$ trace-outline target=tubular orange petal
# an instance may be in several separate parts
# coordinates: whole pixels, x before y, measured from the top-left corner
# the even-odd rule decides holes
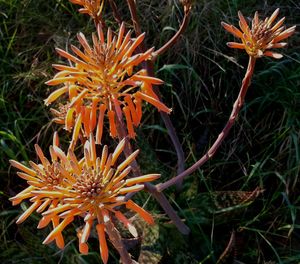
[[[139,125],[139,120],[136,109],[135,108],[131,99],[130,95],[126,95],[124,98],[124,99],[127,104],[129,108],[132,120],[134,125],[137,126]]]
[[[63,204],[65,205],[61,205],[57,207],[52,208],[48,210],[41,214],[44,216],[51,215],[55,214],[55,215],[59,213],[69,209],[73,207],[69,204]]]
[[[68,87],[66,86],[65,86],[61,88],[56,90],[57,91],[52,92],[48,98],[44,100],[45,105],[47,105],[47,106],[57,99],[59,97],[68,91]]]
[[[268,23],[269,26],[272,24],[277,17],[279,13],[279,10],[281,9],[277,8],[273,13],[270,18],[269,18],[267,23]]]
[[[119,48],[122,42],[125,30],[125,24],[123,21],[122,23],[119,30],[118,37],[116,45],[116,48]]]
[[[65,123],[65,129],[68,131],[70,131],[73,126],[73,116],[75,112],[75,108],[69,108],[67,112]]]
[[[279,28],[281,27],[285,20],[285,17],[282,18],[270,29],[274,32]]]
[[[20,224],[28,218],[30,214],[31,214],[41,205],[41,201],[39,200],[36,201],[21,215],[16,222],[18,224]]]
[[[123,138],[118,144],[116,148],[115,149],[115,150],[112,155],[112,159],[111,164],[114,165],[117,160],[119,156],[123,151],[125,146],[125,138]]]
[[[263,53],[265,54],[263,55],[277,59],[280,59],[284,56],[282,54],[276,53],[269,51],[267,51]]]
[[[82,232],[82,237],[81,235],[80,243],[82,244],[86,243],[89,237],[90,233],[92,227],[93,219],[91,219],[87,221],[86,220],[84,228]]]
[[[276,43],[281,41],[282,40],[287,38],[293,34],[294,34],[296,27],[297,26],[292,26],[294,27],[291,27],[285,30],[276,37],[274,38],[273,42]]]
[[[80,63],[85,64],[85,63],[74,56],[63,50],[58,48],[56,48],[57,53],[61,56],[66,58],[67,59],[68,59],[76,63]]]
[[[63,237],[61,233],[59,233],[56,237],[55,239],[57,247],[61,249],[63,249],[65,245]],[[59,218],[55,216],[55,217],[52,218],[52,222],[54,230],[59,224]]]
[[[99,101],[99,99],[94,97],[92,100],[92,105],[90,117],[90,123],[89,121],[90,125],[90,131],[94,131],[95,127],[96,127],[97,113],[97,105]]]
[[[71,100],[78,95],[77,86],[75,85],[69,85],[69,99]]]
[[[41,229],[45,227],[51,222],[52,216],[53,215],[46,215],[48,216],[43,216],[39,222],[38,226],[36,227],[39,229]]]
[[[72,216],[68,218],[65,218],[57,227],[53,229],[43,242],[43,244],[47,244],[51,242],[62,232],[65,227],[73,221],[74,217]]]
[[[116,184],[115,183],[120,181],[126,177],[130,172],[132,168],[130,167],[132,166],[128,166],[127,168],[122,171],[122,173],[121,173],[115,178],[114,179],[112,182],[112,184]]]
[[[138,97],[144,100],[153,105],[159,110],[164,112],[169,113],[171,112],[171,109],[170,109],[164,105],[164,104],[157,100],[141,92],[137,92],[136,95],[136,97]]]
[[[229,42],[227,44],[228,47],[233,48],[241,49],[245,49],[245,45],[243,43]]]
[[[100,251],[101,257],[104,263],[105,264],[107,263],[108,259],[108,249],[105,236],[105,228],[103,224],[97,224],[96,227],[97,232],[100,246]]]
[[[17,175],[21,178],[28,181],[37,181],[38,179],[38,178],[31,176],[25,173],[19,172],[17,172]]]
[[[102,150],[102,152],[100,166],[101,171],[103,171],[107,160],[108,154],[108,149],[107,145],[105,145]]]
[[[136,107],[137,120],[137,124],[139,124],[141,120],[142,116],[142,107],[141,105],[142,103],[140,98],[136,97],[134,100],[134,103]]]
[[[243,15],[240,11],[238,11],[238,15],[240,20],[240,27],[244,33],[245,31],[247,34],[250,30],[246,20],[245,19]]]
[[[159,178],[160,178],[160,174],[147,174],[149,175],[145,175],[137,177],[131,178],[126,180],[126,184],[127,186],[131,186],[138,183],[141,183],[153,181]]]
[[[45,157],[42,150],[41,149],[37,144],[34,145],[35,149],[35,150],[38,156],[44,167],[46,167],[50,164],[49,162]]]
[[[10,164],[14,167],[19,169],[28,174],[32,176],[36,176],[36,172],[33,170],[29,168],[28,168],[22,164],[14,160],[9,160]]]
[[[151,225],[154,224],[154,220],[152,216],[146,211],[142,208],[136,204],[131,200],[128,200],[126,204],[126,208],[127,208],[134,211],[140,215],[147,223]]]
[[[103,130],[104,114],[105,116],[106,107],[103,103],[101,106],[100,104],[100,110],[98,118],[96,133],[96,144],[101,144],[101,141]]]
[[[136,185],[128,187],[121,188],[118,193],[122,194],[126,194],[132,192],[137,192],[144,189],[144,185],[140,184],[141,185]]]
[[[141,81],[150,83],[156,85],[160,85],[164,83],[165,82],[160,79],[154,77],[141,75],[133,75],[130,79],[134,81]]]
[[[46,84],[50,86],[56,86],[56,85],[68,82],[73,82],[77,81],[77,77],[76,77],[70,76],[72,77],[66,77],[58,78],[50,80],[45,83]]]
[[[133,124],[131,117],[130,111],[129,107],[125,107],[124,106],[123,111],[125,115],[127,126],[128,133],[129,137],[134,138],[135,138],[136,135],[134,131]]]
[[[87,138],[90,134],[91,133],[90,128],[91,111],[91,108],[89,107],[85,107],[83,108],[84,110],[82,114],[83,118],[83,122],[85,134],[85,135]]]
[[[73,107],[76,103],[82,100],[84,96],[89,92],[87,91],[89,90],[85,89],[81,91],[80,94],[79,94],[74,98],[72,100],[69,107]]]
[[[132,224],[121,212],[117,211],[116,210],[115,215],[119,221],[123,223],[124,225],[135,238],[138,237],[138,234],[136,229]]]
[[[221,24],[225,30],[226,30],[230,33],[237,37],[238,38],[243,38],[243,33],[235,27],[224,22],[221,22]]]
[[[72,140],[70,145],[70,149],[72,149],[73,150],[75,146],[78,139],[79,134],[81,126],[82,118],[81,114],[78,115],[80,116],[78,116],[76,121],[75,124],[73,131]]]
[[[53,146],[59,147],[59,137],[57,131],[55,131],[53,135],[53,144],[52,142]]]
[[[51,203],[52,201],[51,199],[47,199],[38,207],[40,208],[37,208],[36,212],[38,213],[42,213]]]
[[[80,242],[82,241],[82,231],[77,231],[77,235],[79,242],[79,251],[80,253],[85,255],[88,254],[89,248],[88,250],[88,245],[85,243]]]
[[[109,109],[108,114],[110,129],[110,133],[112,137],[116,137],[117,135],[117,130],[115,122],[115,112],[111,110],[110,111]]]
[[[132,163],[135,159],[139,152],[139,150],[137,150],[135,151],[127,157],[125,161],[124,161],[117,167],[118,171],[123,171],[125,168],[126,167]]]
[[[67,163],[68,161],[68,160],[65,154],[58,146],[54,145],[53,146],[53,150],[54,150],[56,155],[64,162]]]

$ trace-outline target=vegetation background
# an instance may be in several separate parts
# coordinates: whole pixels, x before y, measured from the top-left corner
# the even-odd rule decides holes
[[[300,162],[300,65],[299,32],[288,40],[290,46],[282,51],[285,56],[280,61],[264,58],[258,61],[253,81],[238,121],[215,157],[203,167],[186,179],[181,193],[176,193],[175,188],[166,189],[167,196],[191,230],[190,235],[184,236],[179,233],[152,198],[146,193],[135,196],[136,201],[141,204],[146,203],[146,207],[156,218],[157,225],[151,228],[143,227],[143,243],[132,251],[132,255],[145,254],[149,257],[146,263],[296,263],[300,263],[300,184],[299,180]],[[94,30],[92,21],[87,17],[77,13],[77,7],[64,0],[39,1],[35,0],[0,0],[0,211],[0,262],[4,264],[17,263],[101,263],[96,238],[89,239],[91,251],[87,257],[79,254],[74,230],[70,227],[65,234],[67,243],[65,250],[58,250],[54,245],[46,246],[41,244],[48,231],[35,229],[39,218],[34,215],[18,227],[14,222],[22,210],[20,206],[12,207],[8,199],[26,186],[25,182],[17,177],[15,170],[10,168],[8,160],[13,158],[20,161],[37,160],[33,145],[38,142],[45,150],[49,147],[54,129],[64,134],[62,129],[51,122],[51,116],[42,101],[52,90],[43,83],[54,75],[51,65],[61,60],[54,51],[55,46],[66,49],[70,43],[77,43],[76,35],[78,31],[88,34]],[[165,104],[174,109],[171,116],[184,148],[187,167],[203,155],[225,124],[239,90],[247,62],[247,55],[243,52],[232,50],[226,47],[226,42],[234,39],[219,26],[224,21],[237,25],[237,11],[241,10],[246,17],[252,17],[256,9],[263,16],[269,15],[280,6],[280,17],[286,16],[286,26],[300,24],[300,3],[295,0],[258,1],[228,0],[196,0],[189,25],[184,35],[176,45],[158,60],[156,67],[157,76],[165,81],[165,85],[160,88]],[[160,172],[164,181],[176,174],[176,155],[157,110],[148,106],[134,146],[142,150],[138,160],[144,172]],[[177,0],[143,0],[138,2],[143,31],[147,32],[146,39],[148,46],[160,47],[176,30],[182,17],[182,8]],[[119,1],[122,15],[129,26],[130,18],[126,8],[126,1]],[[108,7],[104,13],[109,25],[115,27]],[[118,263],[118,255],[112,250],[109,263]],[[258,187],[265,191],[256,195],[250,193]],[[228,245],[232,233],[235,237],[235,243]],[[29,205],[22,203],[22,209]]]

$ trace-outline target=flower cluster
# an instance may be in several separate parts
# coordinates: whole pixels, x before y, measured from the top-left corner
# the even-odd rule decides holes
[[[152,86],[164,83],[159,79],[148,76],[146,70],[140,70],[134,73],[134,68],[141,63],[150,59],[153,48],[143,53],[138,53],[137,50],[144,38],[144,34],[132,40],[130,31],[125,34],[125,24],[121,25],[117,38],[109,27],[106,42],[101,26],[97,26],[97,34],[92,35],[93,46],[90,46],[84,35],[80,32],[77,37],[83,49],[83,51],[74,46],[70,46],[76,56],[57,48],[57,52],[72,63],[70,66],[57,64],[52,66],[60,71],[47,84],[52,86],[63,85],[62,87],[54,91],[45,101],[47,106],[65,94],[67,97],[67,102],[61,103],[57,109],[52,110],[56,116],[55,121],[59,123],[64,123],[67,131],[73,129],[73,143],[74,145],[80,132],[85,138],[95,131],[96,143],[100,144],[103,131],[104,115],[108,116],[110,131],[110,136],[115,137],[118,135],[117,126],[119,119],[125,117],[127,125],[128,135],[133,138],[135,135],[134,128],[140,124],[142,113],[142,101],[145,101],[153,105],[161,111],[169,113],[171,110],[162,103],[154,92]]]
[[[281,18],[275,25],[274,22],[277,17],[279,13],[279,8],[277,8],[270,17],[268,17],[263,20],[259,19],[258,12],[256,12],[252,21],[252,25],[251,29],[250,29],[246,20],[240,11],[238,14],[240,20],[239,25],[241,30],[232,25],[222,22],[222,26],[229,32],[239,39],[241,39],[242,43],[228,42],[227,44],[230,48],[245,49],[248,54],[253,57],[258,58],[263,56],[267,56],[272,57],[278,59],[283,58],[281,54],[270,51],[270,49],[286,47],[287,43],[281,41],[287,38],[292,35],[295,31],[296,26],[285,29],[283,25],[285,17]]]
[[[145,175],[133,178],[127,178],[131,170],[130,164],[136,159],[138,151],[134,152],[121,163],[120,155],[123,151],[125,144],[125,140],[120,141],[113,153],[109,154],[107,145],[103,147],[101,157],[97,157],[95,139],[91,136],[84,146],[84,155],[79,161],[71,149],[65,154],[58,145],[57,135],[54,136],[54,144],[50,148],[51,161],[47,159],[39,146],[35,145],[36,152],[41,163],[37,164],[30,161],[30,168],[14,160],[10,161],[11,165],[19,169],[18,175],[27,181],[29,187],[10,199],[15,206],[27,198],[32,204],[17,220],[18,224],[22,223],[27,217],[35,211],[43,215],[37,227],[42,228],[52,223],[53,229],[43,243],[47,244],[55,240],[59,248],[64,248],[64,239],[62,233],[65,227],[71,223],[76,216],[83,219],[84,223],[83,227],[77,231],[79,242],[79,251],[84,254],[88,253],[87,241],[94,222],[96,222],[96,229],[99,239],[101,256],[105,264],[108,258],[108,250],[105,237],[106,223],[113,223],[115,218],[122,223],[134,237],[137,237],[137,231],[128,218],[121,212],[119,207],[122,206],[137,213],[149,224],[154,224],[152,216],[142,208],[132,201],[125,198],[126,194],[144,189],[143,183],[157,179],[161,175],[155,174]]]
[[[87,14],[92,17],[95,21],[98,21],[101,16],[105,0],[69,0],[71,3],[76,4],[82,6],[79,10],[80,13]]]

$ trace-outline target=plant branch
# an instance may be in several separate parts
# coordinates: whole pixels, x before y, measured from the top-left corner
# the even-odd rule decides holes
[[[163,193],[157,191],[155,186],[150,183],[144,183],[145,188],[157,201],[161,206],[165,212],[173,222],[178,229],[182,234],[189,234],[190,230],[182,221],[177,214]],[[115,104],[115,108],[117,115],[117,125],[119,141],[126,137],[126,144],[124,150],[125,156],[128,157],[132,152],[132,148],[126,132],[121,110],[120,106],[117,104]],[[138,165],[135,160],[132,164],[132,170],[135,177],[141,176],[142,174]],[[125,197],[129,200],[135,193],[131,193]]]
[[[141,33],[141,29],[138,17],[137,12],[136,4],[134,0],[127,0],[127,2],[130,12],[134,28],[135,31],[137,36],[139,36]]]
[[[186,9],[184,13],[184,17],[179,29],[173,37],[160,48],[152,53],[152,61],[154,62],[157,58],[157,57],[165,52],[173,46],[178,40],[185,30],[188,24],[190,15],[190,9]]]
[[[160,192],[169,187],[183,180],[187,176],[191,174],[211,158],[216,152],[228,134],[230,130],[237,118],[239,112],[243,104],[246,93],[251,82],[251,79],[253,75],[256,60],[253,56],[249,56],[249,61],[247,70],[244,78],[242,84],[239,94],[235,102],[230,116],[225,126],[214,143],[204,156],[200,159],[193,165],[189,168],[177,176],[163,183],[156,185],[158,191]]]
[[[130,264],[137,263],[132,260],[130,255],[126,249],[122,241],[122,239],[119,233],[116,229],[112,223],[113,222],[109,222],[105,224],[107,235],[108,233],[109,238],[113,245],[116,250],[117,248],[117,250],[120,255],[121,260],[123,264]]]
[[[116,22],[120,25],[122,24],[122,20],[117,8],[117,7],[114,0],[109,0],[109,3],[113,12],[113,15]]]
[[[174,146],[177,156],[177,174],[183,173],[185,166],[185,159],[183,150],[178,137],[176,131],[168,114],[161,111],[160,114],[163,121],[167,129],[169,135]],[[137,36],[141,34],[141,29],[138,18],[137,14],[136,5],[134,0],[127,0],[128,5],[130,10],[131,16],[136,34]],[[154,76],[154,68],[153,61],[148,60],[142,67],[146,69],[149,76]],[[182,30],[183,31],[186,26],[188,21],[187,16],[190,11],[185,9],[185,19],[183,24],[185,24]],[[161,96],[157,87],[154,85],[154,91],[161,101]],[[181,185],[180,180],[177,185],[177,190],[181,189]],[[141,45],[142,52],[146,52],[146,47]],[[175,38],[177,39],[180,34]],[[173,44],[169,44],[170,46]]]

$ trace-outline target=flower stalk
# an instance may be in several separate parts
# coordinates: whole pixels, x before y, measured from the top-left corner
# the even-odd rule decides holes
[[[197,162],[180,174],[173,178],[163,183],[160,183],[156,185],[157,190],[160,192],[171,186],[176,184],[184,179],[184,178],[192,173],[199,168],[204,164],[210,159],[211,159],[219,148],[222,143],[229,133],[238,116],[240,110],[244,102],[245,97],[248,89],[250,85],[254,70],[256,60],[254,56],[249,56],[248,67],[241,86],[240,91],[236,100],[234,104],[233,103],[233,108],[229,118],[225,126],[221,132],[218,136],[216,140],[207,152]]]

